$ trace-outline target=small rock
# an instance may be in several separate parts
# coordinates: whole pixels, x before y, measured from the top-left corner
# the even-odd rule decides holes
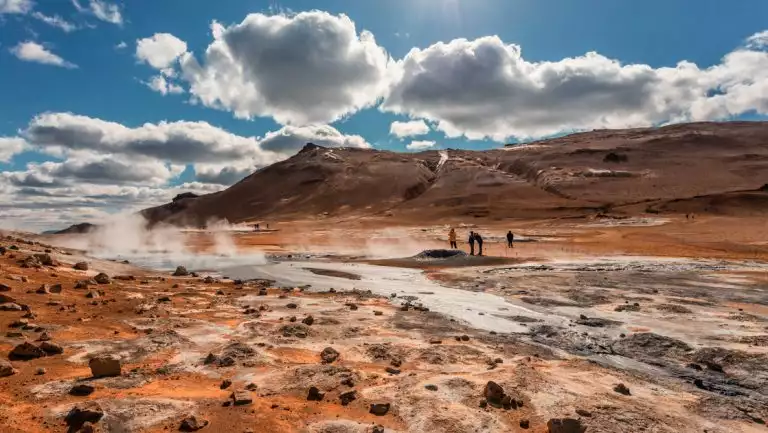
[[[119,359],[109,356],[100,356],[90,359],[89,364],[93,378],[121,376],[121,363]]]
[[[613,389],[616,392],[627,396],[631,395],[630,391],[628,387],[622,383],[618,383],[620,384],[615,385]]]
[[[323,363],[326,364],[332,363],[337,360],[340,355],[340,353],[331,347],[327,347],[321,352],[320,356]]]
[[[249,391],[245,390],[236,390],[231,394],[231,398],[235,406],[248,405],[252,403],[252,397]]]
[[[0,292],[6,292],[11,291],[11,287],[5,284],[1,283],[0,284]]]
[[[99,273],[94,277],[94,281],[99,284],[109,284],[111,281],[110,277],[107,274],[103,273]]]
[[[50,288],[50,286],[46,284],[42,284],[35,292],[37,294],[49,294],[51,293]]]
[[[261,288],[258,293],[258,296],[267,296],[268,293],[266,288]]]
[[[23,307],[15,303],[9,302],[4,303],[0,304],[0,311],[23,311]]]
[[[437,339],[433,339],[429,341],[429,344],[441,344],[442,342],[441,340]]]
[[[370,407],[369,413],[373,414],[377,416],[383,416],[385,415],[389,412],[391,404],[387,403],[377,403],[375,404],[371,404]]]
[[[375,310],[374,313],[375,316],[382,316],[383,314],[383,312],[381,311]]]
[[[39,347],[48,355],[54,355],[61,354],[65,351],[60,345],[47,341],[43,341]]]
[[[358,306],[356,304],[352,303],[345,304],[350,308],[350,310],[354,311],[358,310]]]
[[[44,368],[40,367],[36,369],[36,375],[45,375],[47,372],[48,371]]]
[[[17,373],[17,370],[13,367],[11,363],[5,360],[1,359],[0,360],[0,377],[6,377],[11,376]]]
[[[586,430],[586,426],[582,426],[581,421],[576,419],[566,418],[561,419],[550,419],[547,424],[548,429],[550,433],[584,433]]]
[[[382,426],[376,425],[378,426],[374,426],[372,430],[372,433],[385,433],[385,430],[383,426]]]
[[[95,389],[93,386],[85,384],[76,385],[70,389],[69,394],[75,396],[87,396],[93,393]]]
[[[589,411],[584,409],[577,408],[575,411],[575,413],[581,416],[586,417],[591,417],[592,415],[593,414]]]
[[[182,420],[179,430],[183,432],[194,432],[202,429],[208,425],[210,421],[199,419],[194,416],[189,416]]]
[[[73,267],[75,270],[86,271],[89,269],[89,266],[87,262],[81,261],[82,262],[77,262]]]
[[[232,381],[228,379],[224,379],[220,385],[220,389],[225,389],[229,388],[232,384]]]
[[[397,369],[393,367],[387,367],[385,370],[386,372],[390,374],[397,375],[401,373],[401,370]]]
[[[46,331],[42,332],[38,338],[38,341],[49,341],[52,339],[50,335]]]
[[[245,386],[246,391],[247,390],[251,391],[255,391],[259,388],[258,387],[255,383],[250,383]]]
[[[425,384],[425,389],[432,391],[436,391],[438,390],[438,386],[433,384],[427,384],[426,386]]]
[[[313,316],[310,315],[308,316],[302,320],[302,324],[303,323],[307,325],[310,326],[314,323],[314,319]]]
[[[528,429],[530,427],[530,423],[528,419],[521,419],[519,422],[519,426],[524,429]]]
[[[465,341],[465,342],[470,340],[470,337],[466,335],[463,335],[460,337],[461,341]]]
[[[100,296],[100,295],[97,291],[91,290],[86,294],[86,298],[90,298],[92,299],[99,298]]]
[[[181,277],[189,276],[190,274],[184,266],[178,266],[172,276]]]
[[[340,394],[340,396],[339,397],[342,405],[345,406],[352,402],[352,401],[356,400],[357,397],[356,390],[351,390]]]
[[[298,305],[294,303],[290,303],[286,305],[286,308],[291,309],[297,309],[298,307]]]
[[[310,387],[308,392],[307,399],[309,401],[322,401],[324,397],[324,393],[321,392],[317,387],[313,386],[311,387]]]
[[[24,334],[22,332],[14,331],[10,331],[6,333],[6,337],[9,338],[23,338]]]
[[[168,296],[163,296],[159,298],[158,297],[158,302],[170,302],[172,301],[170,297]]]
[[[501,404],[504,397],[505,393],[502,387],[495,382],[490,381],[486,384],[483,395],[489,402],[497,404]]]

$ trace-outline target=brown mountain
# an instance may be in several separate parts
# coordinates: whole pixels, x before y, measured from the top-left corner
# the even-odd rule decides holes
[[[754,214],[768,214],[768,192],[760,189],[768,182],[768,121],[682,124],[659,128],[595,131],[485,151],[454,150],[421,152],[413,154],[363,149],[330,149],[308,144],[295,156],[257,171],[224,191],[201,196],[181,195],[171,203],[141,211],[151,223],[164,222],[183,225],[200,225],[211,219],[226,219],[232,222],[313,218],[324,215],[347,218],[370,216],[392,217],[406,221],[432,221],[471,217],[494,219],[578,215],[611,209],[618,212],[716,212]]]

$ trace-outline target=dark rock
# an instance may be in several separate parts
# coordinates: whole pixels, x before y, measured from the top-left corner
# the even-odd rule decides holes
[[[426,386],[425,384],[425,389],[432,391],[436,391],[438,390],[438,386],[433,384],[427,384]]]
[[[528,429],[530,427],[530,423],[528,419],[521,419],[519,422],[519,426],[524,429]]]
[[[258,387],[255,383],[250,383],[245,386],[245,388],[246,390],[251,391],[255,391],[259,388]]]
[[[309,334],[309,327],[303,324],[291,324],[285,325],[280,329],[281,334],[285,337],[291,337],[306,338]]]
[[[352,303],[347,303],[346,306],[347,306],[351,309],[350,310],[354,311],[358,310],[358,306],[356,304]]]
[[[111,280],[109,276],[107,274],[103,273],[99,273],[94,277],[94,281],[99,284],[110,284]]]
[[[229,388],[232,384],[232,381],[228,379],[224,379],[220,385],[220,389],[225,389]]]
[[[297,309],[298,307],[298,305],[294,303],[290,303],[286,305],[286,308],[291,309]]]
[[[302,322],[303,323],[309,326],[310,326],[314,323],[314,319],[313,316],[310,315],[303,319]]]
[[[7,284],[0,283],[0,292],[7,292],[12,290],[10,286],[6,285]]]
[[[0,311],[23,311],[23,307],[15,303],[9,302],[4,303],[0,304]]]
[[[577,414],[584,417],[591,417],[592,415],[592,413],[590,411],[582,409],[577,408],[575,411],[576,413]]]
[[[46,266],[55,266],[56,264],[55,262],[50,255],[46,253],[47,254],[35,254],[33,255],[34,257],[41,265]]]
[[[320,391],[317,387],[314,386],[310,387],[310,388],[308,392],[307,399],[309,401],[322,401],[324,397],[324,393]]]
[[[369,413],[373,414],[377,416],[382,416],[386,415],[389,411],[391,406],[389,403],[374,403],[376,404],[371,404],[370,407]]]
[[[178,266],[173,274],[173,276],[180,277],[185,277],[190,275],[190,274],[187,269],[183,266]]]
[[[385,371],[390,374],[397,375],[401,373],[401,370],[391,367],[386,367]]]
[[[87,396],[93,393],[96,389],[92,386],[87,384],[80,384],[76,385],[70,389],[69,394],[75,396]]]
[[[98,291],[91,290],[85,295],[87,299],[88,298],[93,299],[98,298],[100,297],[100,293],[99,295]]]
[[[340,355],[340,353],[334,349],[330,347],[326,347],[320,354],[321,359],[324,364],[332,363],[337,360]]]
[[[65,417],[65,421],[70,428],[71,431],[77,431],[87,423],[97,423],[104,415],[104,411],[98,403],[92,401],[74,406]]]
[[[485,385],[483,396],[486,398],[488,402],[496,404],[501,404],[504,397],[505,393],[502,387],[495,382],[490,381]]]
[[[466,335],[462,335],[460,338],[461,341],[465,341],[465,342],[470,340],[470,337]]]
[[[200,430],[208,425],[209,421],[198,418],[194,416],[189,416],[182,420],[179,430],[183,432],[194,432]]]
[[[46,352],[42,349],[28,342],[25,342],[13,348],[9,354],[9,360],[27,360],[34,359],[46,356]]]
[[[109,356],[98,356],[89,360],[89,366],[94,378],[119,376],[122,374],[121,369],[121,363],[119,359]]]
[[[620,384],[615,385],[613,389],[616,392],[627,396],[631,395],[630,391],[628,387],[622,383],[618,383]]]
[[[375,310],[374,313],[375,316],[382,316],[383,314],[383,312],[381,311]]]
[[[39,347],[48,355],[54,355],[61,354],[65,351],[60,345],[47,341],[43,341]]]
[[[49,294],[51,293],[50,286],[46,284],[42,284],[35,292],[37,294]]]
[[[73,269],[83,271],[87,271],[89,268],[89,266],[87,262],[81,261],[82,262],[77,262],[73,267]]]
[[[582,425],[581,421],[576,419],[566,418],[560,419],[550,419],[547,424],[548,429],[550,433],[583,433],[586,431],[586,427]]]
[[[357,396],[357,394],[356,390],[352,390],[342,393],[341,393],[339,397],[342,405],[345,406],[352,402],[352,401],[356,400]]]

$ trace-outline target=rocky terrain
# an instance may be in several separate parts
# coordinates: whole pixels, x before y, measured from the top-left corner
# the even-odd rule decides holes
[[[606,130],[575,134],[560,138],[484,151],[448,150],[407,154],[365,149],[331,149],[309,144],[293,157],[260,170],[222,192],[202,196],[180,195],[173,202],[141,212],[152,223],[164,222],[180,225],[201,226],[212,219],[225,219],[234,223],[271,219],[278,220],[378,217],[394,222],[453,221],[469,218],[494,221],[510,218],[568,217],[610,212],[629,216],[647,213],[702,213],[716,215],[766,215],[768,192],[762,187],[768,183],[768,122],[729,122],[684,124],[652,129]]]

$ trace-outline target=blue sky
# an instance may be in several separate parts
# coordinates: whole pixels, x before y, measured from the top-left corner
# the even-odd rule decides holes
[[[0,209],[6,227],[34,219],[34,227],[54,226],[165,201],[180,190],[212,191],[223,187],[252,170],[290,155],[303,141],[394,150],[456,148],[484,149],[515,141],[598,127],[642,126],[692,120],[763,119],[768,111],[765,70],[768,39],[768,2],[757,0],[727,2],[712,0],[583,1],[489,0],[425,0],[223,1],[0,0],[0,195],[7,204]],[[394,122],[412,122],[393,133]],[[143,39],[147,50],[137,50]]]

